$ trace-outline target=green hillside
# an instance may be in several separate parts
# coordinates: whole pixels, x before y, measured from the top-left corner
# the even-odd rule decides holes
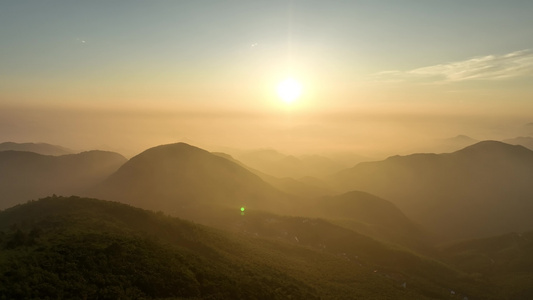
[[[511,233],[495,237],[465,241],[443,248],[449,257],[450,264],[457,266],[470,274],[469,276],[488,283],[488,288],[495,297],[499,299],[533,299],[533,231],[522,233]]]
[[[243,225],[240,232],[232,233],[218,230],[113,202],[74,197],[50,197],[11,208],[0,212],[0,298],[41,298],[67,299],[71,298],[110,299],[172,298],[233,299],[448,299],[450,286],[464,294],[485,296],[475,282],[462,281],[462,274],[433,260],[421,257],[407,251],[391,247],[324,221],[266,215],[262,213],[241,215],[236,213],[234,219],[240,219]],[[288,238],[279,238],[280,229],[288,230]],[[326,249],[317,244],[327,245]]]

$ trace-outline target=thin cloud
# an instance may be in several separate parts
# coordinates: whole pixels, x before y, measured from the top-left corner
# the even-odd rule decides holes
[[[433,83],[457,82],[471,80],[499,80],[529,75],[533,74],[533,52],[530,50],[522,50],[503,55],[491,55],[473,58],[467,60],[419,68],[407,71],[389,71],[381,72],[375,75],[375,79],[379,81],[397,82],[406,81],[435,82]]]

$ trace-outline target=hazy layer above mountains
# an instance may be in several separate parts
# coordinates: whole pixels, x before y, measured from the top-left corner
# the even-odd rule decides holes
[[[382,159],[392,155],[403,155],[420,152],[442,153],[455,151],[467,145],[463,144],[453,148],[445,140],[460,134],[479,140],[503,140],[523,136],[533,136],[533,130],[528,124],[532,121],[525,111],[522,117],[516,114],[508,115],[501,111],[473,114],[445,111],[428,111],[399,109],[395,111],[364,108],[346,111],[330,111],[266,110],[226,110],[219,108],[173,109],[171,105],[163,109],[139,107],[132,104],[119,107],[107,107],[100,104],[87,107],[78,107],[62,105],[52,107],[0,105],[0,136],[4,141],[25,142],[46,142],[63,146],[78,151],[96,149],[118,152],[129,158],[153,146],[181,141],[212,151],[228,153],[237,158],[239,153],[261,149],[273,149],[285,155],[299,158],[305,155],[317,155],[324,156],[342,165],[352,166],[359,161]]]

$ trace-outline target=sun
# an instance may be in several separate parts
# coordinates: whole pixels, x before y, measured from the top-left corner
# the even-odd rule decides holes
[[[293,102],[298,99],[301,95],[302,91],[302,86],[298,81],[291,77],[289,77],[278,84],[277,89],[278,96],[286,103],[289,104]]]

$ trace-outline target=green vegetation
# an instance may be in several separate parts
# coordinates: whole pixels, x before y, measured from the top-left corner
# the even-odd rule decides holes
[[[312,287],[262,263],[229,255],[216,246],[220,233],[195,224],[166,217],[115,203],[79,198],[57,198],[44,199],[4,211],[0,216],[3,227],[0,275],[0,298],[15,299],[62,298],[115,299],[168,298],[236,299],[316,299],[316,293]],[[227,243],[230,248],[232,241],[228,238]]]
[[[100,299],[182,298],[225,299],[448,299],[450,286],[469,295],[476,295],[478,286],[460,281],[465,275],[450,269],[436,261],[419,256],[404,250],[384,245],[364,236],[321,220],[310,220],[251,212],[242,217],[238,211],[235,216],[242,224],[240,234],[215,229],[118,203],[77,197],[50,197],[0,211],[0,298],[55,299],[81,298]],[[283,228],[292,236],[282,239],[276,234]],[[319,243],[327,243],[327,249],[319,247]],[[293,234],[297,234],[300,241],[295,241]]]
[[[479,239],[465,241],[445,248],[446,253],[450,256],[449,262],[461,268],[469,273],[469,277],[486,283],[489,290],[495,299],[533,299],[533,232],[520,233],[522,234],[513,233],[491,238]]]

